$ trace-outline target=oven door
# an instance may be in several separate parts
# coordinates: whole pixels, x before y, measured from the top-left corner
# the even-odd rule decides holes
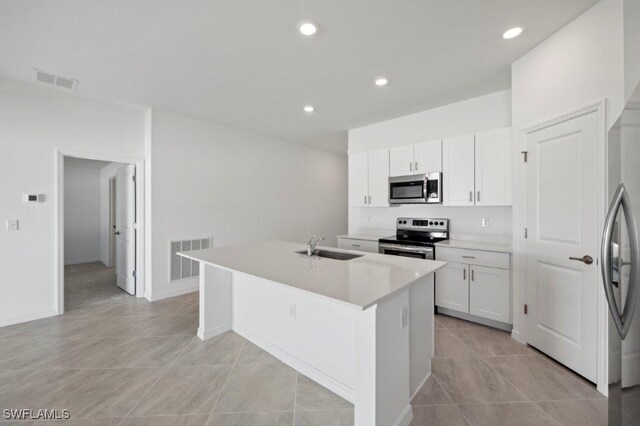
[[[389,177],[389,204],[406,204],[427,203],[427,175],[422,174],[420,175],[414,175],[394,177]]]
[[[379,243],[379,253],[389,255],[400,256],[432,260],[434,259],[434,247],[420,247],[395,244]]]

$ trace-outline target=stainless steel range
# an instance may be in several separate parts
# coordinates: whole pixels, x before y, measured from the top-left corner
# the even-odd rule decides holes
[[[386,237],[379,240],[379,253],[392,255],[434,260],[435,256],[435,243],[449,238],[449,220],[440,218],[398,218],[396,222],[396,235],[393,237]]]

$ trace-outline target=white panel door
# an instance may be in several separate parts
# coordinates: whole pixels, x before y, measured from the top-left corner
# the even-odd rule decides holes
[[[445,139],[443,141],[443,185],[444,191],[443,204],[453,206],[467,206],[474,205],[475,198],[474,191],[474,167],[475,163],[474,156],[474,134]]]
[[[412,145],[390,148],[389,151],[390,176],[400,176],[409,175],[414,173],[414,146]]]
[[[436,276],[435,304],[438,306],[462,312],[469,313],[469,265],[450,262],[447,265],[437,271]]]
[[[442,140],[433,140],[414,145],[414,173],[433,173],[442,171]]]
[[[529,307],[527,321],[528,340],[530,344],[592,381],[596,382],[598,267],[597,263],[599,231],[597,227],[597,116],[595,112],[527,135],[526,146],[528,161],[526,165],[527,217],[528,237],[526,241],[527,261],[527,303]],[[580,259],[587,255],[593,257],[593,263],[589,264],[572,258]]]
[[[131,165],[121,167],[117,170],[116,181],[116,210],[116,265],[117,285],[130,294],[135,294],[136,281],[134,275],[136,259],[135,244],[136,235],[135,226],[135,183],[134,179],[135,167]]]
[[[368,186],[368,192],[369,196],[368,201],[370,207],[388,207],[389,183],[389,149],[384,149],[382,150],[373,151],[368,153],[368,169],[369,173]]]
[[[475,175],[476,205],[490,206],[501,205],[511,205],[511,180],[512,175],[511,166],[511,128],[505,128],[475,134]]]
[[[368,158],[366,153],[358,154],[349,155],[348,164],[349,187],[348,190],[350,207],[364,207],[368,205]]]
[[[470,298],[469,311],[470,314],[506,323],[511,323],[510,312],[511,312],[510,305],[511,296],[510,287],[510,270],[478,266],[471,266],[470,269],[469,300]]]

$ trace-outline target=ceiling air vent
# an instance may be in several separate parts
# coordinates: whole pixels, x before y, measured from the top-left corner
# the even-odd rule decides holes
[[[50,84],[67,89],[75,89],[79,81],[74,79],[65,77],[58,76],[54,74],[34,68],[36,80],[45,83]]]

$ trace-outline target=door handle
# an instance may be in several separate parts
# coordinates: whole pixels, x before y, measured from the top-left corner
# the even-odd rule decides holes
[[[121,232],[117,231],[113,233],[116,235],[120,235],[120,233]]]
[[[637,301],[637,294],[640,283],[640,248],[638,240],[638,233],[631,203],[624,185],[620,184],[617,189],[610,206],[605,223],[601,248],[602,263],[601,268],[605,293],[612,318],[620,336],[624,340],[630,328]],[[631,267],[628,290],[622,312],[618,308],[613,289],[613,282],[611,262],[612,258],[612,251],[611,247],[616,219],[620,206],[622,206],[629,235],[631,258]]]
[[[463,280],[466,280],[466,266],[463,270]]]
[[[583,257],[569,257],[570,260],[573,260],[580,261],[588,265],[592,264],[593,263],[593,259],[592,257],[588,255],[584,255]]]

